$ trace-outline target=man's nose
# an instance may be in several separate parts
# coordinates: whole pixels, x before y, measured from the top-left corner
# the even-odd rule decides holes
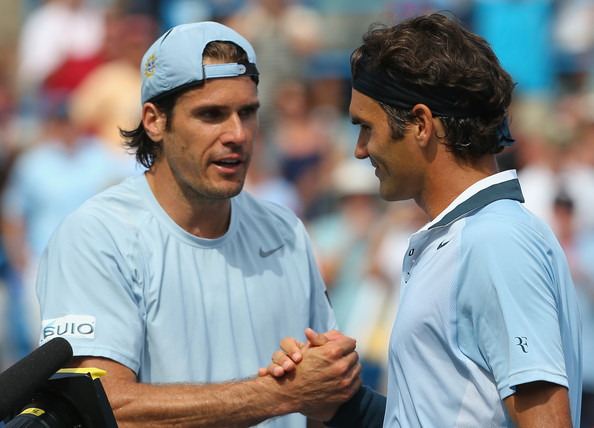
[[[238,114],[234,113],[228,119],[225,123],[225,128],[223,133],[221,139],[223,143],[232,143],[243,144],[247,140],[247,136],[244,123],[243,122]]]

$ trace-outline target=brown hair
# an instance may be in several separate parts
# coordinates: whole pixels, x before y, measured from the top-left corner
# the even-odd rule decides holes
[[[512,92],[515,85],[511,77],[501,66],[498,59],[485,39],[466,30],[456,22],[438,12],[409,19],[389,28],[381,25],[374,24],[363,37],[363,43],[351,56],[351,73],[356,75],[360,60],[364,55],[369,58],[367,67],[386,74],[390,78],[427,88],[450,87],[468,95],[456,100],[461,106],[476,108],[477,114],[470,117],[452,117],[438,116],[444,125],[445,135],[441,136],[444,142],[454,154],[465,159],[477,158],[487,154],[496,154],[502,150],[496,132],[506,115],[506,111],[512,101]],[[393,139],[402,138],[407,125],[416,118],[411,110],[380,103],[387,113]]]

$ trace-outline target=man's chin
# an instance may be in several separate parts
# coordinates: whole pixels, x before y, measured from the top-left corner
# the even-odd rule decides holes
[[[244,182],[229,185],[221,186],[212,192],[211,197],[215,199],[228,199],[237,196],[242,190],[244,186]]]
[[[380,185],[379,196],[380,196],[382,200],[389,202],[393,202],[406,200],[411,198],[403,195],[394,191],[382,190],[381,186]]]

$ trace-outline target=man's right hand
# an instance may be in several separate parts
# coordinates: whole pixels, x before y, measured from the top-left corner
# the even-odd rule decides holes
[[[352,397],[361,386],[361,368],[355,348],[356,341],[335,330],[320,334],[309,328],[305,332],[307,342],[303,343],[294,338],[284,338],[281,343],[281,349],[273,354],[272,363],[266,368],[262,368],[258,371],[260,376],[272,375],[282,381],[285,376],[288,382],[303,383],[307,385],[308,391],[301,392],[307,401],[302,412],[310,417],[326,421],[331,419],[340,405]]]
[[[308,341],[303,343],[292,337],[288,337],[283,339],[280,344],[281,350],[276,351],[272,357],[272,361],[267,368],[260,368],[258,372],[260,376],[265,376],[269,374],[278,378],[295,369],[296,364],[302,360],[303,356],[303,350],[308,349],[312,347],[321,346],[330,341],[334,341],[343,338],[350,340],[356,345],[356,341],[344,335],[336,330],[332,330],[325,333],[318,333],[310,328],[306,328],[305,334]]]

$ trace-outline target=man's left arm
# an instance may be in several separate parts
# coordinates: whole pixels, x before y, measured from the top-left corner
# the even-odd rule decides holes
[[[563,386],[548,382],[540,381],[523,384],[516,386],[516,392],[503,400],[505,404],[512,420],[517,428],[545,428],[549,427],[560,428],[572,428],[572,423],[568,390]]]

